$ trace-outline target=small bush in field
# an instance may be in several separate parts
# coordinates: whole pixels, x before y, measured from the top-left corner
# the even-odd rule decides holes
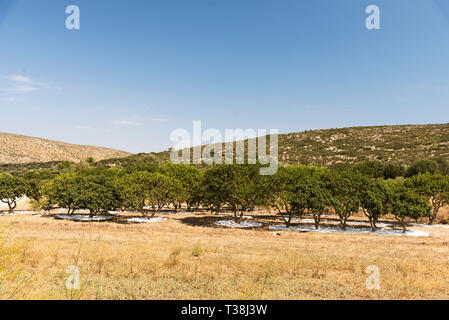
[[[192,255],[196,257],[200,257],[203,253],[203,250],[201,246],[200,241],[199,243],[198,241],[192,250]]]

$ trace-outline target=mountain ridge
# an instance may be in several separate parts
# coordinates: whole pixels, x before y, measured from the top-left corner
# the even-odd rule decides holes
[[[79,162],[91,157],[96,161],[99,161],[111,158],[121,158],[131,155],[131,153],[110,148],[87,145],[80,145],[47,139],[35,137],[12,133],[0,132],[0,144],[2,147],[0,153],[0,163],[7,163],[16,164],[38,162],[67,161]]]

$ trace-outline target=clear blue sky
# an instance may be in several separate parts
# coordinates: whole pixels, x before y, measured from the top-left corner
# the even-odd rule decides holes
[[[255,128],[278,129],[283,133],[312,129],[364,125],[369,125],[449,122],[449,0],[137,0],[121,1],[99,0],[0,0],[0,131],[36,136],[75,143],[107,146],[134,152],[159,151],[170,147],[169,134],[175,128],[191,129],[193,120],[201,120],[204,128]],[[81,13],[81,30],[70,31],[65,28],[65,7],[71,4],[79,5]],[[372,3],[381,8],[381,30],[366,30],[365,25],[365,8]]]

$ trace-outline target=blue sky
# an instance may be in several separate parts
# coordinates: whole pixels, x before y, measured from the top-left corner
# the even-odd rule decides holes
[[[0,131],[30,135],[74,143],[107,146],[134,152],[162,151],[173,144],[169,140],[170,132],[178,127],[192,131],[192,121],[201,120],[204,128],[233,128],[278,129],[282,133],[343,126],[449,122],[449,1],[445,0],[213,0],[140,0],[119,1],[99,0],[0,0]],[[65,28],[65,7],[72,4],[78,5],[81,12],[81,29],[70,31]],[[381,12],[381,30],[365,29],[365,8],[371,4],[379,5]]]

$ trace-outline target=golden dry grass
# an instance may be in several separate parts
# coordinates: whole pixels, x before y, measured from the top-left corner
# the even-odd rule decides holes
[[[50,217],[27,216],[1,217],[0,223],[9,225],[10,236],[7,241],[14,245],[18,244],[7,267],[0,265],[4,271],[21,270],[20,275],[11,275],[6,281],[13,285],[21,278],[21,286],[12,296],[0,289],[0,298],[29,299],[447,299],[449,295],[449,229],[425,228],[431,235],[424,238],[371,235],[354,235],[284,232],[279,233],[267,230],[240,230],[215,227],[213,222],[220,218],[213,215],[170,216],[168,221],[146,224],[129,224],[113,222],[85,223],[57,220]],[[71,265],[78,265],[81,271],[81,290],[69,292],[65,286],[67,277],[66,268]],[[380,268],[380,291],[367,290],[365,268],[373,264]],[[275,217],[266,217],[264,221],[269,221]]]

